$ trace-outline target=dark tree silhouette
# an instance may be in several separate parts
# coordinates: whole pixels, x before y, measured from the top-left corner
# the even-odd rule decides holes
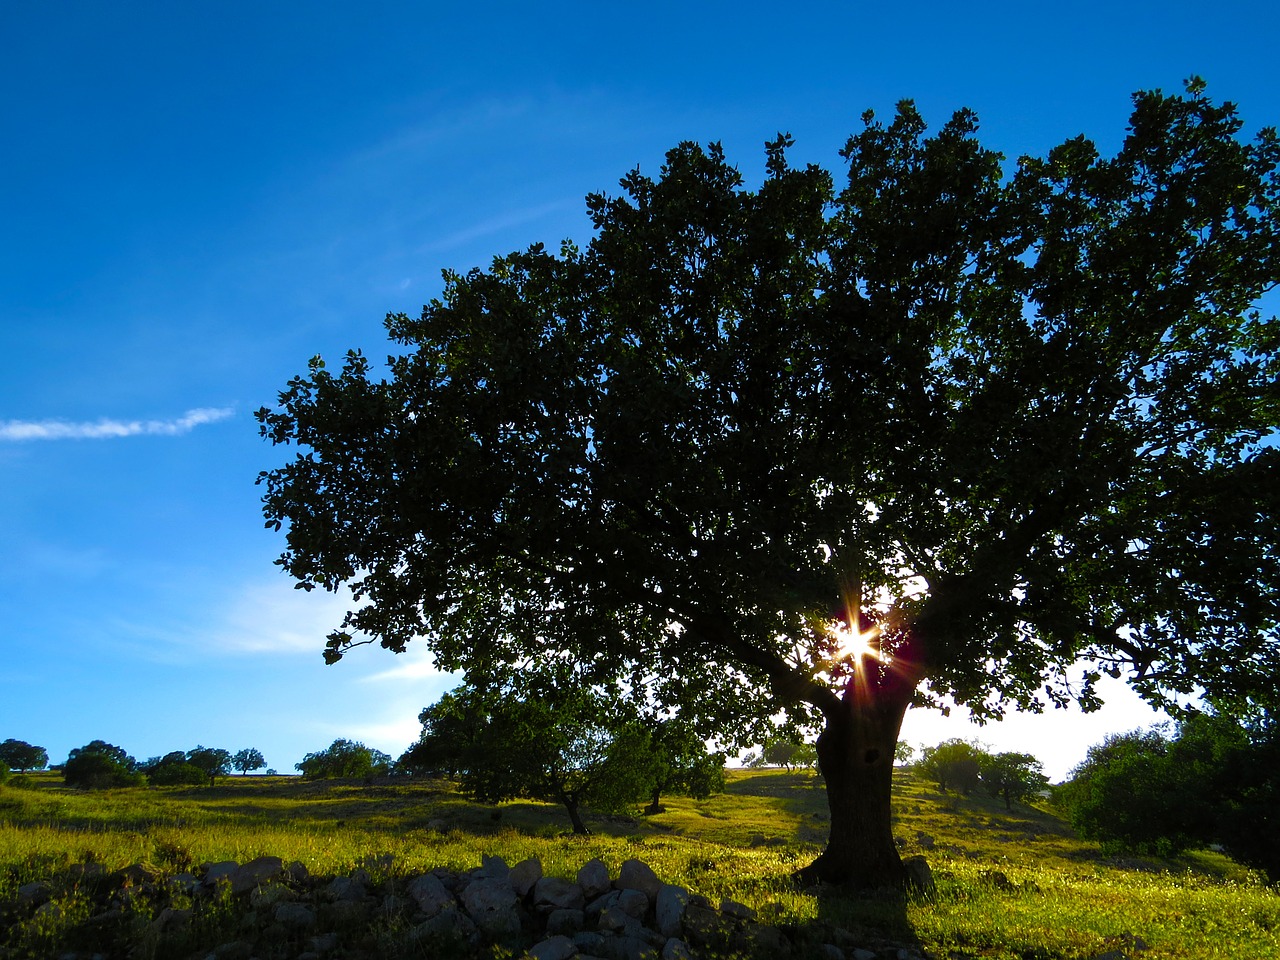
[[[21,773],[25,773],[30,770],[36,770],[43,769],[48,763],[47,751],[42,747],[32,745],[23,741],[10,738],[0,744],[0,761]]]
[[[752,191],[715,145],[674,148],[656,180],[633,171],[619,196],[587,198],[595,234],[587,248],[529,249],[448,279],[443,298],[385,323],[400,352],[382,373],[355,351],[333,372],[319,358],[258,416],[266,439],[303,448],[294,460],[262,475],[266,524],[288,530],[281,566],[307,589],[351,587],[358,603],[325,647],[330,662],[358,643],[430,643],[440,666],[476,676],[517,663],[532,671],[561,662],[661,677],[653,695],[680,710],[709,709],[726,739],[745,735],[741,716],[789,713],[822,726],[816,747],[831,809],[829,845],[804,876],[877,887],[906,881],[890,827],[890,786],[898,731],[908,706],[948,697],[986,716],[1077,700],[1093,708],[1100,675],[1126,676],[1154,704],[1197,690],[1235,696],[1276,672],[1280,590],[1275,436],[1280,412],[1277,324],[1256,311],[1280,274],[1276,211],[1280,146],[1272,129],[1245,140],[1234,105],[1214,103],[1195,80],[1185,96],[1138,93],[1124,145],[1108,158],[1082,136],[1012,165],[979,143],[975,115],[962,110],[932,135],[909,101],[885,124],[870,115],[842,152],[848,172],[838,189],[825,169],[788,165],[786,136],[768,145],[765,182]]]

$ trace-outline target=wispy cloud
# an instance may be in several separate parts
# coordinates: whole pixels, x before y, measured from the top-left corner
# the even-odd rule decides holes
[[[111,439],[142,435],[175,436],[187,433],[198,426],[229,418],[233,412],[231,408],[199,408],[188,411],[179,418],[167,420],[119,420],[103,418],[93,422],[72,422],[61,420],[26,421],[16,420],[0,421],[0,441],[18,441],[84,439]]]

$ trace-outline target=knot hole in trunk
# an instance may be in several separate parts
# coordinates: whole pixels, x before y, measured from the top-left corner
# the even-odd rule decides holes
[[[866,751],[864,757],[865,763],[869,765],[874,763],[880,758],[880,753],[878,749],[873,748]]]

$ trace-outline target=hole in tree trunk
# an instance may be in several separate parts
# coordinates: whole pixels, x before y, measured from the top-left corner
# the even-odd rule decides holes
[[[880,753],[878,750],[873,748],[866,751],[864,758],[867,764],[874,764],[879,759]]]

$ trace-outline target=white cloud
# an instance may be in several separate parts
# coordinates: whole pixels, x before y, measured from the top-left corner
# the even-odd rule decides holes
[[[441,252],[465,245],[479,239],[536,221],[554,213],[567,209],[572,209],[576,204],[576,199],[574,203],[559,201],[529,207],[484,220],[421,246],[417,252],[421,254]]]
[[[224,607],[207,642],[208,648],[227,653],[305,653],[319,658],[328,633],[340,626],[345,614],[353,605],[349,592],[331,593],[318,590],[308,592],[294,589],[283,576],[241,587]]]
[[[140,435],[175,436],[187,433],[198,426],[229,418],[233,412],[231,408],[199,408],[188,411],[181,417],[169,420],[134,420],[126,421],[103,418],[95,422],[71,422],[60,420],[26,421],[14,420],[0,421],[0,441],[60,440],[65,439],[112,439]]]

